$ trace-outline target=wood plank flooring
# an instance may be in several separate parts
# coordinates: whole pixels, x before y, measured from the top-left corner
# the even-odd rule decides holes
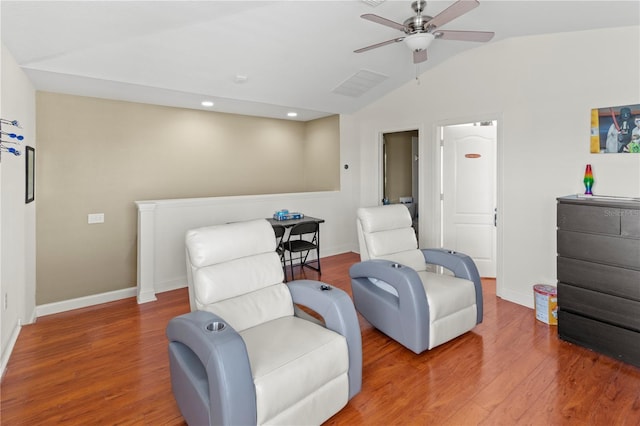
[[[640,425],[640,369],[559,340],[556,328],[537,321],[532,310],[497,298],[494,280],[483,280],[485,302],[483,323],[470,332],[431,351],[416,355],[374,329],[361,317],[364,365],[362,391],[340,412],[327,421],[330,425]],[[185,425],[171,393],[165,327],[170,318],[189,311],[187,290],[179,290],[158,294],[158,301],[141,305],[133,298],[40,318],[35,324],[23,327],[1,383],[0,415],[1,425]],[[347,269],[360,258],[352,252],[322,259],[323,280],[351,292]],[[305,270],[297,276],[310,279],[317,279],[317,272]]]

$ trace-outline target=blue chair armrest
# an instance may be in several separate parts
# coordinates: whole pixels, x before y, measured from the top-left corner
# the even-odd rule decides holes
[[[360,330],[356,312],[352,301],[348,294],[342,290],[319,281],[309,280],[298,280],[287,283],[294,303],[310,308],[322,317],[327,328],[344,336],[347,342],[349,355],[349,400],[361,391],[362,379],[362,346]]]
[[[420,353],[429,346],[429,338],[430,308],[422,281],[414,269],[388,260],[374,259],[365,261],[352,265],[349,272],[352,280],[352,290],[358,311],[374,326],[416,353]],[[399,296],[396,296],[380,288],[369,280],[371,278],[383,281],[394,288]]]
[[[423,304],[427,300],[422,281],[414,269],[392,261],[380,259],[373,259],[354,264],[350,268],[349,272],[352,279],[367,279],[372,278],[383,281],[396,289],[400,304],[412,302]]]
[[[481,323],[483,319],[483,298],[481,280],[479,273],[475,264],[471,258],[466,254],[445,249],[439,249],[434,248],[430,249],[422,249],[423,254],[427,263],[443,266],[451,271],[456,277],[466,279],[473,282],[476,290],[477,320],[477,324]]]
[[[256,424],[257,420],[255,388],[245,344],[240,335],[220,317],[210,312],[202,311],[195,311],[173,318],[168,324],[166,333],[171,345],[178,343],[185,346],[198,358],[205,370],[209,386],[210,424]],[[186,389],[186,383],[174,382],[172,373],[172,383],[177,399],[182,394],[181,389]],[[223,329],[216,329],[215,326],[224,324]],[[189,405],[191,401],[183,400],[183,404]],[[189,374],[197,372],[198,368],[194,368]]]

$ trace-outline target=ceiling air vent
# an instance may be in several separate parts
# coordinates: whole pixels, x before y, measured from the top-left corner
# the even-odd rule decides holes
[[[386,0],[360,0],[364,3],[370,6],[375,7],[379,5],[385,1]]]
[[[332,90],[332,93],[339,94],[355,98],[360,96],[388,78],[388,76],[371,71],[365,70],[361,70],[356,73],[344,81]]]

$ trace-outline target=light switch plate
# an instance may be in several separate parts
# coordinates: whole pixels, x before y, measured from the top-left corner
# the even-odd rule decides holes
[[[88,214],[88,224],[91,224],[104,223],[104,213],[97,213],[93,214]]]

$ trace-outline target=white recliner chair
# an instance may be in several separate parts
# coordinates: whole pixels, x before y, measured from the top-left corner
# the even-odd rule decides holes
[[[350,297],[343,291],[318,281],[302,280],[284,284],[282,267],[272,226],[264,219],[202,228],[188,231],[186,237],[187,266],[190,300],[193,312],[172,319],[167,328],[172,386],[174,395],[183,416],[189,425],[320,424],[342,409],[361,388],[362,361],[361,338],[357,316]],[[323,321],[310,321],[294,315],[294,304],[307,306],[322,317]]]
[[[353,298],[356,310],[376,328],[406,347],[418,354],[448,341],[474,328],[483,319],[483,300],[481,282],[477,269],[471,258],[463,254],[441,249],[419,249],[410,214],[405,205],[398,204],[366,208],[360,208],[357,213],[357,224],[361,261],[350,268]],[[454,275],[428,271],[428,264],[441,265]]]

